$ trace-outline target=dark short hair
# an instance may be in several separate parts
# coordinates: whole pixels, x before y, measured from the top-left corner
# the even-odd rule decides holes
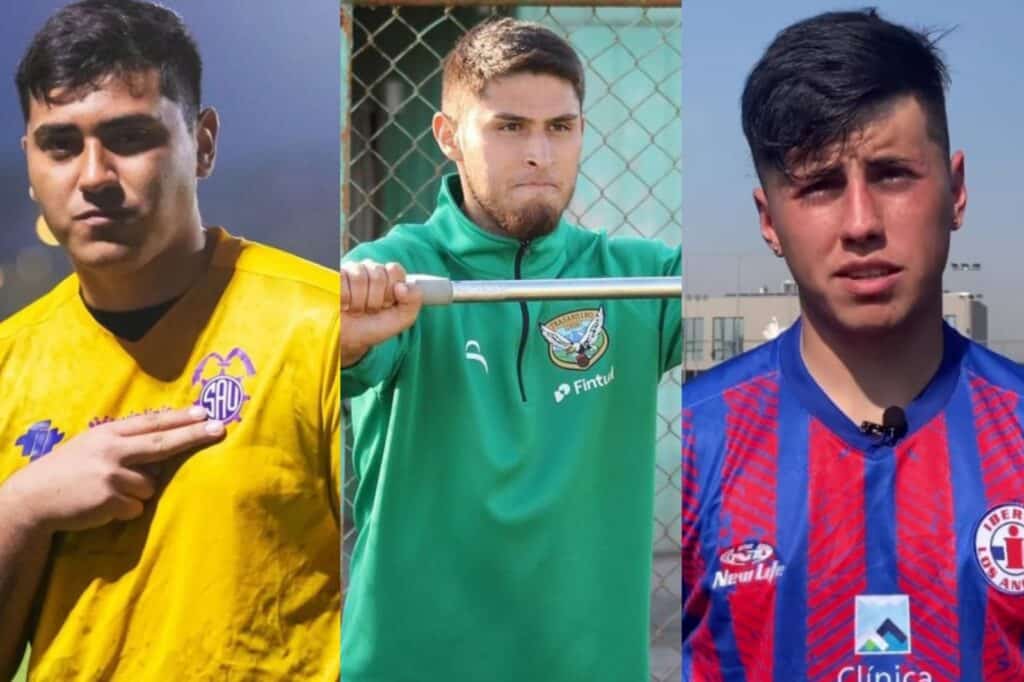
[[[448,115],[455,115],[459,98],[467,93],[479,98],[489,82],[496,78],[522,73],[548,74],[566,80],[571,84],[582,107],[585,91],[583,66],[577,54],[567,42],[549,29],[539,24],[506,17],[477,24],[463,35],[443,60],[442,108]]]
[[[59,88],[75,94],[98,88],[102,80],[112,75],[122,77],[153,68],[160,70],[160,94],[178,103],[189,127],[195,123],[199,111],[202,65],[196,44],[179,16],[172,11],[156,4],[134,0],[82,0],[63,8],[50,17],[30,43],[18,67],[16,81],[24,117],[27,122],[31,98],[52,104],[50,93]]]
[[[795,164],[816,160],[835,144],[843,145],[851,135],[876,118],[892,100],[907,95],[915,97],[927,115],[929,135],[949,154],[949,140],[944,91],[949,82],[947,69],[935,44],[937,37],[883,20],[873,8],[861,11],[827,12],[793,24],[778,34],[747,78],[741,101],[743,127],[759,177],[769,168],[792,178],[791,169]]]

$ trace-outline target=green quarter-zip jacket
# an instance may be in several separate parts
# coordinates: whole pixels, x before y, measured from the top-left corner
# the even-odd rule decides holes
[[[411,329],[380,345],[342,373],[342,396],[353,398],[356,544],[353,553],[343,622],[342,666],[344,682],[647,682],[657,384],[663,373],[681,362],[681,301],[649,300],[506,302],[424,307]],[[484,232],[463,214],[458,176],[444,178],[435,211],[424,225],[398,225],[382,239],[356,247],[345,259],[401,263],[407,272],[443,276],[456,280],[652,276],[681,276],[681,252],[657,242],[635,238],[610,238],[561,221],[553,233],[526,243]]]

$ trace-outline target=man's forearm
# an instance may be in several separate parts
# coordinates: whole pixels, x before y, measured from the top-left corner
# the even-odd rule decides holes
[[[28,636],[27,627],[34,600],[44,573],[53,535],[47,530],[34,525],[19,508],[16,496],[9,483],[0,486],[0,679],[10,679],[14,674],[21,659]]]

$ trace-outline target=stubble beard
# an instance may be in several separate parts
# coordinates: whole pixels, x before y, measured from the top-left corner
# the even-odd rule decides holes
[[[556,208],[548,204],[538,202],[532,203],[515,210],[503,209],[475,189],[471,178],[467,178],[466,189],[476,202],[498,228],[509,236],[522,242],[529,241],[542,237],[554,231],[574,192],[575,184],[560,207]]]

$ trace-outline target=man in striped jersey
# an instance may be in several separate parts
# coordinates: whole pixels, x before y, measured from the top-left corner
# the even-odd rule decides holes
[[[761,184],[754,194],[764,241],[788,264],[799,287],[802,318],[778,338],[685,384],[683,392],[682,554],[683,560],[683,679],[867,682],[991,681],[1024,679],[1024,450],[1020,401],[1024,375],[1016,365],[962,337],[942,321],[942,278],[952,232],[962,225],[967,199],[962,151],[950,154],[945,108],[946,69],[929,37],[865,12],[826,13],[792,25],[777,36],[748,78],[742,100],[743,124]]]

